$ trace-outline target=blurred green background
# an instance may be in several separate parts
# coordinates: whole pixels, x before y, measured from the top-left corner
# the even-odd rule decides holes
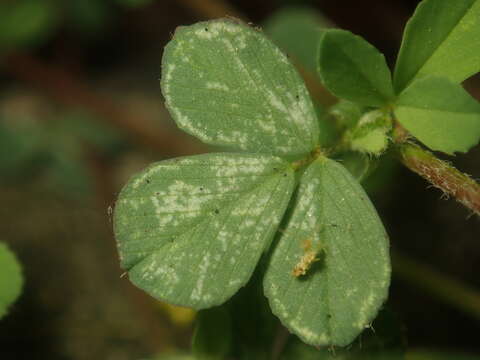
[[[159,87],[161,54],[176,26],[225,15],[240,17],[270,30],[272,36],[285,39],[284,47],[300,53],[308,48],[310,38],[295,38],[296,26],[328,22],[363,36],[383,52],[390,64],[394,63],[405,23],[419,1],[349,0],[325,1],[264,0],[0,0],[0,241],[7,243],[22,265],[25,281],[23,293],[0,323],[0,359],[143,359],[171,351],[188,351],[194,314],[191,310],[172,307],[154,300],[130,284],[119,267],[111,221],[111,209],[122,186],[131,175],[156,160],[211,151],[206,146],[177,129],[164,107]],[[421,349],[470,354],[480,359],[480,242],[480,221],[452,199],[446,201],[437,190],[387,156],[365,183],[390,235],[394,257],[393,281],[388,306],[405,326],[409,350]],[[298,61],[314,98],[325,105],[332,103],[332,98],[321,89],[311,70],[314,64],[298,55]],[[446,159],[475,178],[480,178],[480,149],[478,145],[469,154]],[[477,76],[466,83],[467,89],[480,100],[480,80]],[[431,359],[424,353],[411,354],[411,359]],[[279,23],[289,24],[282,28],[274,27]],[[302,11],[285,10],[293,6]]]

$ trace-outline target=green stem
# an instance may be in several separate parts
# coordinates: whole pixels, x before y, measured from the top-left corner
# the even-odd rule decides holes
[[[447,196],[452,196],[458,201],[478,215],[480,215],[480,185],[467,175],[459,171],[450,164],[435,157],[431,152],[427,151],[412,143],[406,142],[399,145],[400,160],[408,168],[419,175],[444,192]]]
[[[393,274],[415,286],[422,290],[427,292],[433,295],[443,302],[451,305],[468,314],[480,319],[480,293],[476,290],[461,282],[438,272],[428,266],[424,265],[396,252],[392,252]]]

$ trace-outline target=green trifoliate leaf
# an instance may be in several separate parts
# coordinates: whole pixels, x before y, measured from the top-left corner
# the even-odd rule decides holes
[[[455,82],[461,82],[480,70],[480,0],[423,0],[406,26],[395,70],[394,79],[395,89],[400,93],[414,79],[426,75],[444,76]]]
[[[200,311],[197,316],[195,329],[192,340],[192,352],[196,359],[201,360],[221,360],[225,359],[230,349],[232,341],[232,326],[230,314],[225,307],[216,307],[214,308]]]
[[[232,154],[207,154],[164,161],[154,164],[142,173],[133,177],[122,191],[116,204],[114,224],[122,265],[128,272],[132,282],[155,297],[171,303],[201,309],[223,303],[248,281],[262,253],[268,248],[291,195],[294,179],[292,166],[280,159],[272,156]]]
[[[285,8],[273,14],[266,22],[264,26],[265,33],[279,46],[287,53],[292,56],[294,61],[299,63],[312,73],[316,73],[317,61],[317,46],[321,35],[322,29],[330,26],[329,22],[319,14],[313,8],[300,8],[293,7],[291,8]]]
[[[285,230],[274,251],[265,277],[264,286],[274,314],[278,316],[285,326],[307,343],[314,345],[347,345],[371,323],[387,296],[390,279],[390,265],[387,235],[375,210],[362,188],[344,167],[335,161],[320,157],[306,171],[302,177],[291,215]]]
[[[398,121],[415,137],[431,149],[451,154],[455,152],[466,152],[473,146],[477,144],[480,138],[480,104],[465,91],[462,86],[444,78],[428,77],[416,81],[403,91],[398,100],[395,112]]]
[[[318,143],[318,126],[314,109],[305,86],[294,68],[283,53],[260,32],[246,25],[225,19],[206,22],[201,22],[190,26],[178,28],[171,42],[166,46],[162,63],[163,68],[161,84],[167,107],[180,128],[209,144],[226,146],[243,150],[281,155],[309,153]]]
[[[318,69],[323,82],[327,89],[340,98],[352,101],[363,105],[374,106],[382,106],[388,103],[394,96],[390,71],[382,54],[364,39],[344,30],[333,29],[324,31],[319,44]]]
[[[18,297],[20,295],[23,284],[23,279],[21,269],[16,257],[5,244],[0,242],[0,319],[6,314],[9,307]]]

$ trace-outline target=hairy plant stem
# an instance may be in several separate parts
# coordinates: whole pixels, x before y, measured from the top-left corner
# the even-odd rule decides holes
[[[466,174],[459,171],[447,162],[436,158],[433,154],[410,142],[405,142],[398,145],[400,158],[401,162],[408,168],[428,181],[434,186],[441,190],[445,195],[454,197],[459,202],[478,215],[480,215],[480,185]]]

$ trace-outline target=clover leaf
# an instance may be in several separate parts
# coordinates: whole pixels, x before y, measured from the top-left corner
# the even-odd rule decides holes
[[[395,114],[399,122],[413,135],[430,148],[450,154],[457,152],[466,152],[480,141],[480,103],[470,95],[461,85],[457,84],[446,78],[428,76],[415,81],[400,94],[395,110]]]
[[[385,231],[372,205],[360,185],[340,163],[324,158],[320,158],[311,164],[302,177],[293,206],[294,210],[274,251],[264,281],[265,290],[273,311],[290,330],[295,333],[305,342],[314,345],[349,345],[358,333],[370,324],[386,298],[390,276],[390,268],[388,242]],[[294,273],[296,268],[303,265],[309,267],[303,276]],[[310,264],[304,264],[309,253],[314,254]]]
[[[263,155],[221,154],[202,155],[163,161],[153,165],[130,181],[120,195],[116,205],[115,228],[123,268],[128,270],[131,281],[154,296],[173,304],[193,307],[197,309],[206,308],[223,303],[248,281],[261,255],[268,247],[278,226],[293,189],[293,169],[288,163],[278,158]]]
[[[358,183],[341,164],[328,159],[319,147],[319,130],[313,105],[303,82],[286,56],[259,31],[237,21],[221,19],[179,28],[165,50],[161,84],[167,107],[178,126],[207,143],[250,152],[207,154],[162,161],[153,165],[131,179],[121,192],[115,208],[114,227],[122,264],[132,282],[155,297],[176,304],[202,309],[222,304],[248,282],[262,254],[272,256],[263,284],[273,310],[292,332],[311,344],[319,345],[328,344],[345,345],[352,341],[373,318],[386,297],[390,271],[387,238],[375,210]],[[308,242],[310,237],[323,246],[318,251],[299,247],[299,243]],[[288,225],[283,236],[279,228],[282,221]],[[300,292],[287,292],[289,285]],[[273,255],[269,251],[274,243]]]
[[[344,30],[333,29],[324,31],[319,44],[318,61],[318,71],[326,88],[340,98],[352,101],[362,105],[375,106],[382,106],[388,103],[394,96],[391,74],[384,57],[378,50],[362,38]]]
[[[480,70],[480,0],[424,0],[419,5],[406,27],[394,73],[394,84],[398,94],[414,80],[426,75],[443,76],[452,81],[459,83]]]
[[[162,65],[163,71],[161,84],[167,107],[179,127],[209,144],[228,146],[235,149],[280,155],[309,153],[318,143],[318,126],[314,109],[305,85],[285,55],[259,31],[231,20],[217,20],[208,22],[202,22],[186,27],[179,27],[170,43],[165,48]]]

